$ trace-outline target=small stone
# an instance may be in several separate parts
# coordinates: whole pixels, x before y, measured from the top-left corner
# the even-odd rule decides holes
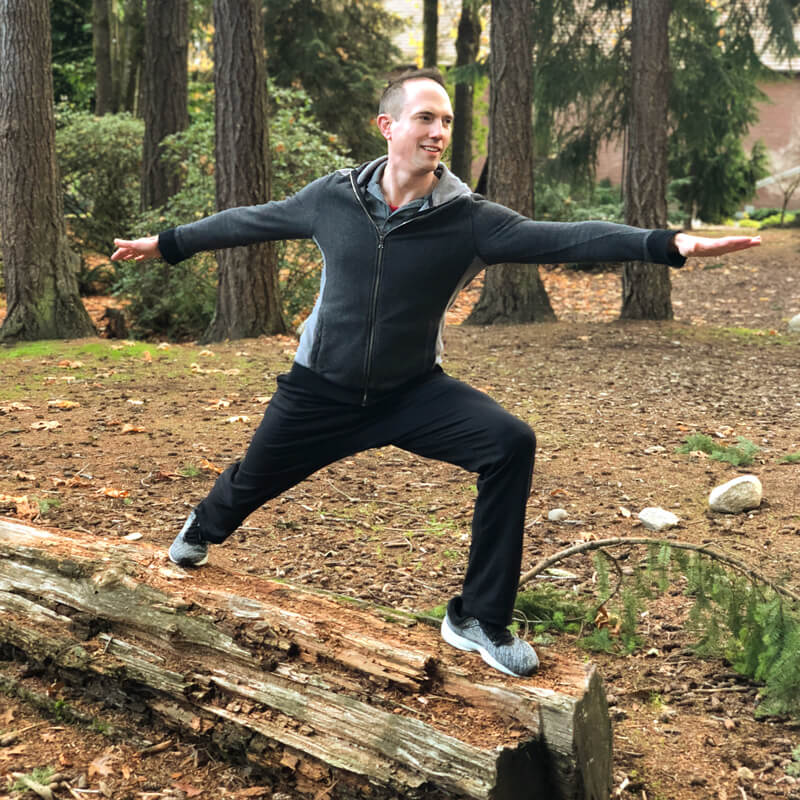
[[[742,783],[752,783],[755,779],[755,775],[752,770],[746,767],[742,766],[737,771],[737,779]]]
[[[556,508],[548,511],[548,520],[553,522],[557,522],[565,520],[568,518],[568,514],[566,510],[562,508]]]
[[[758,507],[761,503],[763,492],[761,481],[754,475],[743,475],[714,488],[709,495],[709,505],[711,510],[726,513],[737,513]]]
[[[137,541],[143,538],[143,534],[136,532],[125,535],[123,538],[128,541]]]
[[[666,447],[659,445],[653,445],[645,448],[644,453],[650,455],[662,453],[666,451]]]
[[[788,327],[789,331],[796,332],[800,332],[800,314],[798,314],[793,317],[789,320]]]
[[[638,514],[638,517],[646,529],[653,531],[660,532],[676,526],[680,520],[675,514],[660,507],[647,507]]]

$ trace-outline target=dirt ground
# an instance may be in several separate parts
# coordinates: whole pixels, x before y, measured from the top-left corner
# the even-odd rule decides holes
[[[533,427],[538,437],[537,464],[529,505],[523,570],[576,540],[644,533],[635,515],[646,506],[663,506],[682,518],[672,536],[713,545],[800,590],[800,503],[797,464],[780,463],[783,457],[800,452],[800,335],[786,335],[788,319],[800,312],[800,231],[767,231],[761,248],[672,271],[675,322],[618,323],[619,275],[541,268],[559,323],[485,328],[459,325],[476,294],[461,297],[447,331],[447,371],[486,391]],[[191,507],[207,493],[218,470],[240,456],[275,386],[275,376],[290,366],[296,342],[288,336],[204,346],[94,340],[26,345],[0,351],[0,514],[104,537],[141,536],[141,540],[166,549]],[[385,447],[330,466],[259,511],[223,546],[212,549],[209,568],[276,577],[406,609],[428,610],[457,593],[466,561],[475,478],[454,467]],[[800,744],[799,725],[791,720],[756,717],[759,688],[738,677],[724,661],[696,659],[684,626],[689,602],[678,586],[650,604],[640,623],[645,644],[632,656],[587,655],[573,635],[561,634],[541,650],[545,670],[548,648],[596,661],[604,674],[614,725],[614,796],[644,800],[718,800],[800,797],[792,753]],[[19,662],[0,659],[0,688],[12,679],[49,709],[43,712],[29,699],[0,694],[0,798],[20,775],[48,766],[64,777],[55,797],[174,798],[292,797],[280,783],[221,762],[193,745],[103,706],[90,706],[61,683]],[[761,508],[735,517],[707,512],[708,491],[743,471],[757,474],[765,489]],[[761,448],[748,470],[675,450],[694,431],[728,444],[743,436]],[[562,582],[592,591],[593,564],[584,555],[558,565],[575,576]],[[568,523],[548,522],[548,510],[564,507]],[[89,308],[99,318],[105,301],[96,299]]]

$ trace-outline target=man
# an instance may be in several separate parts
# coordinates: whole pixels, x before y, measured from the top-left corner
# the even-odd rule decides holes
[[[478,474],[470,553],[461,595],[450,600],[441,633],[456,648],[478,652],[489,665],[515,677],[532,674],[539,664],[534,648],[509,632],[521,563],[525,509],[534,465],[535,437],[532,430],[484,394],[446,375],[441,368],[441,333],[445,311],[460,289],[480,270],[493,263],[646,260],[681,266],[688,254],[716,255],[759,244],[758,238],[703,239],[669,231],[649,231],[608,223],[537,223],[477,196],[440,163],[450,141],[453,118],[452,106],[438,71],[424,70],[403,74],[385,89],[376,122],[387,143],[387,156],[353,170],[342,170],[317,180],[287,200],[220,212],[208,218],[135,241],[115,240],[114,260],[162,257],[173,264],[197,252],[278,239],[312,238],[323,253],[324,265],[320,294],[304,328],[291,372],[278,377],[278,387],[243,459],[222,473],[207,497],[192,512],[168,552],[179,565],[200,566],[207,561],[208,544],[222,543],[252,511],[324,466],[359,451],[391,444],[422,456],[450,462]]]

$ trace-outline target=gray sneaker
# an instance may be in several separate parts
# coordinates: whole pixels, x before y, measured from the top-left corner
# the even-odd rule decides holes
[[[171,561],[180,566],[192,566],[199,567],[208,562],[208,544],[202,540],[200,531],[194,509],[189,515],[182,529],[173,542],[169,549],[168,554]]]
[[[535,672],[540,661],[531,645],[515,636],[505,627],[484,623],[473,617],[464,617],[459,614],[455,597],[449,602],[446,615],[441,626],[441,633],[444,640],[458,649],[478,652],[484,661],[492,667],[506,674],[516,677],[528,676]]]

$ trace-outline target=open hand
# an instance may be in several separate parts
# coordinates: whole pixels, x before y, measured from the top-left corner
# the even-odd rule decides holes
[[[694,256],[717,256],[761,245],[761,236],[730,236],[718,238],[698,237],[683,233],[677,233],[674,238],[674,245],[683,257]]]
[[[159,258],[161,254],[158,247],[158,236],[152,236],[131,240],[114,239],[114,244],[117,248],[111,257],[111,261],[128,260],[141,261],[154,258]]]

